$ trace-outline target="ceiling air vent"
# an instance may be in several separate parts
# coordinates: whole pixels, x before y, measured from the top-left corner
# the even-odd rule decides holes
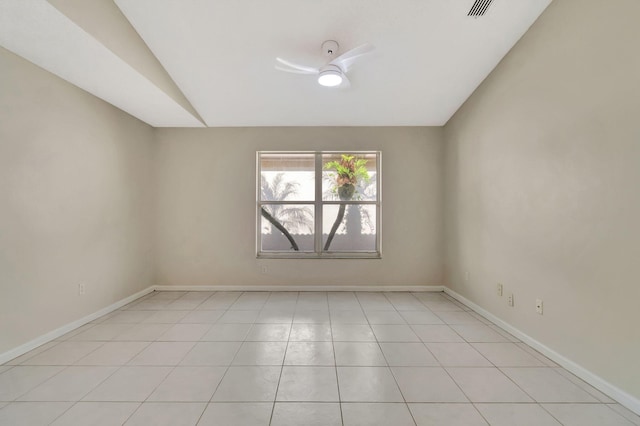
[[[491,4],[493,0],[476,0],[468,13],[467,17],[468,16],[476,17],[483,16],[486,12],[488,8]]]

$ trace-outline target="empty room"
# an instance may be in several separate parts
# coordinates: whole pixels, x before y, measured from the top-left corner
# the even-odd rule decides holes
[[[67,0],[0,0],[0,425],[337,426],[547,426],[640,426],[640,33],[638,0],[277,0],[273,1]]]

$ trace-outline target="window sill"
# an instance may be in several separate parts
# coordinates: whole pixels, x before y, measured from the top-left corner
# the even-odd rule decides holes
[[[256,257],[259,259],[382,259],[381,253],[375,252],[352,253],[346,252],[342,253],[338,252],[331,252],[319,254],[310,252],[304,253],[276,252],[272,253],[258,253]]]

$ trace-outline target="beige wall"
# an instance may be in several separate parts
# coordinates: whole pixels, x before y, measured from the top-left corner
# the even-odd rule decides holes
[[[158,285],[441,285],[443,270],[442,165],[442,128],[228,128],[224,129],[157,129],[156,134],[156,272]],[[383,260],[257,260],[255,252],[255,199],[256,195],[255,156],[257,150],[382,150],[383,219],[382,230]],[[260,265],[267,265],[267,274],[260,274]]]
[[[0,354],[109,305],[150,285],[151,277],[150,175],[150,153],[153,130],[147,125],[7,51],[0,47],[0,205]],[[77,296],[78,283],[86,284],[86,295]]]
[[[638,274],[640,259],[640,57],[638,53],[640,1],[556,0],[445,127],[446,143],[446,256],[448,284],[456,291],[551,348],[632,395],[640,398],[640,285]],[[544,316],[535,314],[535,298],[544,299]],[[497,282],[504,283],[505,295],[500,299],[494,290]],[[507,307],[506,292],[515,294],[515,308]]]

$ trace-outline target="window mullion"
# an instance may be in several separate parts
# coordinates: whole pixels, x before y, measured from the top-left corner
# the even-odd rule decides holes
[[[316,151],[315,156],[315,222],[314,243],[315,251],[318,255],[322,253],[322,222],[323,224],[322,209],[322,154]]]

